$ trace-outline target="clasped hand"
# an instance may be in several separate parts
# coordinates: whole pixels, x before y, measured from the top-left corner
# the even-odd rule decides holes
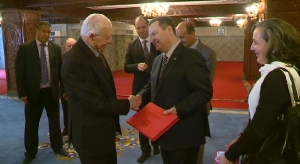
[[[131,95],[130,96],[128,99],[130,102],[131,107],[130,105],[130,107],[131,109],[136,111],[139,110],[140,105],[142,104],[142,100],[141,96],[137,96]]]
[[[139,63],[137,66],[137,67],[139,71],[143,71],[147,70],[148,66],[146,63]]]

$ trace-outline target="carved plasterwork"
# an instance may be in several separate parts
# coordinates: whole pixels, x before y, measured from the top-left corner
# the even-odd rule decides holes
[[[25,10],[1,10],[2,17],[2,21],[3,39],[4,50],[7,78],[8,90],[8,94],[16,92],[15,69],[15,60],[20,43],[21,44],[26,41],[33,39],[35,36],[35,32],[36,24],[39,22],[40,18],[39,12],[35,11]]]

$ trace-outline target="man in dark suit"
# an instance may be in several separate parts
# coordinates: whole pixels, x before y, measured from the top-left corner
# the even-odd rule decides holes
[[[129,43],[125,59],[124,69],[126,73],[134,73],[134,77],[132,87],[132,95],[136,95],[147,83],[150,77],[150,72],[152,65],[152,59],[156,57],[160,52],[156,50],[154,46],[150,41],[148,27],[148,19],[142,16],[138,16],[135,20],[135,27],[139,36],[140,37]],[[151,147],[149,143],[149,139],[140,133],[139,134],[140,147],[142,151],[142,155],[137,159],[137,162],[142,163],[150,156],[151,152]],[[160,153],[158,141],[154,142],[150,142],[153,147],[153,154],[158,154]],[[143,108],[150,100],[150,96],[145,98],[140,108]]]
[[[188,21],[184,21],[180,23],[179,23],[177,27],[176,28],[176,34],[178,38],[180,38],[181,41],[184,46],[192,48],[198,50],[202,55],[205,59],[206,63],[207,66],[210,71],[210,78],[213,83],[213,81],[215,73],[217,60],[216,57],[216,52],[212,49],[201,42],[200,39],[195,37],[195,31],[194,27],[192,23]],[[197,164],[203,164],[204,149],[204,145],[201,145],[199,151],[198,160]],[[209,115],[212,108],[210,101],[209,101],[206,106],[207,106],[207,111],[208,115]],[[207,134],[208,137],[211,137],[210,134]]]
[[[66,156],[69,154],[62,148],[63,143],[60,129],[59,108],[59,86],[61,74],[60,75],[62,61],[61,50],[58,45],[49,41],[51,31],[51,27],[50,23],[44,21],[37,24],[36,35],[36,39],[20,45],[15,62],[16,78],[17,89],[19,97],[25,104],[25,132],[24,136],[25,142],[25,150],[26,148],[24,163],[30,163],[35,157],[37,153],[38,143],[38,130],[40,118],[45,107],[48,116],[50,136],[51,146],[54,152]]]
[[[68,135],[69,128],[68,125],[68,107],[66,95],[66,94],[62,92],[64,91],[60,91],[60,98],[63,112],[64,124],[64,128],[62,132],[62,136],[64,136]],[[67,53],[75,44],[76,42],[77,41],[73,38],[68,38],[65,42],[65,49]],[[63,58],[63,61],[65,57],[65,53],[62,58]]]
[[[209,129],[207,112],[206,107],[206,103],[212,98],[212,85],[209,76],[209,71],[202,55],[196,50],[185,47],[175,35],[175,28],[172,19],[169,17],[155,17],[150,23],[149,30],[151,41],[159,51],[164,52],[154,60],[149,83],[138,93],[138,98],[143,99],[151,94],[151,101],[155,104],[165,109],[164,114],[172,113],[178,115],[179,121],[176,123],[159,138],[161,153],[164,164],[196,164],[197,162],[199,147],[205,143],[205,136]]]
[[[68,101],[71,123],[71,135],[72,139],[70,139],[79,155],[81,163],[86,164],[117,164],[115,141],[116,132],[121,133],[119,122],[119,115],[126,115],[130,109],[138,110],[141,102],[137,101],[133,95],[126,99],[116,99],[116,91],[111,71],[107,62],[102,53],[103,53],[108,45],[112,43],[112,25],[110,20],[102,14],[92,14],[84,20],[81,30],[81,36],[72,49],[68,51],[64,60],[62,70],[62,77]]]

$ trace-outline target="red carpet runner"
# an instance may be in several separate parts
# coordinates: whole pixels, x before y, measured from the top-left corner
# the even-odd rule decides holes
[[[243,75],[243,62],[218,62],[217,65],[215,76],[213,83],[214,92],[213,95],[212,104],[213,108],[221,108],[242,109],[248,109],[248,105],[244,101],[248,94],[248,92],[241,78]],[[123,71],[117,71],[113,73],[115,81],[117,92],[118,98],[127,98],[130,93],[131,93],[131,89],[133,74],[127,74]]]
[[[213,108],[219,108],[242,109],[248,109],[248,106],[246,102],[244,102],[248,94],[247,87],[246,89],[245,85],[253,84],[253,81],[248,82],[244,80],[244,84],[242,78],[243,74],[243,62],[218,62],[217,65],[215,76],[213,83],[213,87],[214,91],[213,95],[212,104]],[[118,98],[127,98],[131,93],[131,89],[133,77],[133,74],[128,74],[123,71],[114,71],[113,74],[116,86],[117,94]],[[5,72],[4,70],[0,70],[0,95],[7,93],[6,81]]]
[[[6,74],[4,69],[0,69],[0,95],[6,94],[7,92],[7,87],[6,78]]]

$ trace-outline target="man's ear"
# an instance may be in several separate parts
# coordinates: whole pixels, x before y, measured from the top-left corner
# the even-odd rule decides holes
[[[189,34],[195,36],[195,31],[193,31]]]
[[[167,26],[166,29],[168,32],[168,33],[172,34],[170,33],[174,33],[176,37],[176,31],[173,31],[172,27],[171,26]]]

